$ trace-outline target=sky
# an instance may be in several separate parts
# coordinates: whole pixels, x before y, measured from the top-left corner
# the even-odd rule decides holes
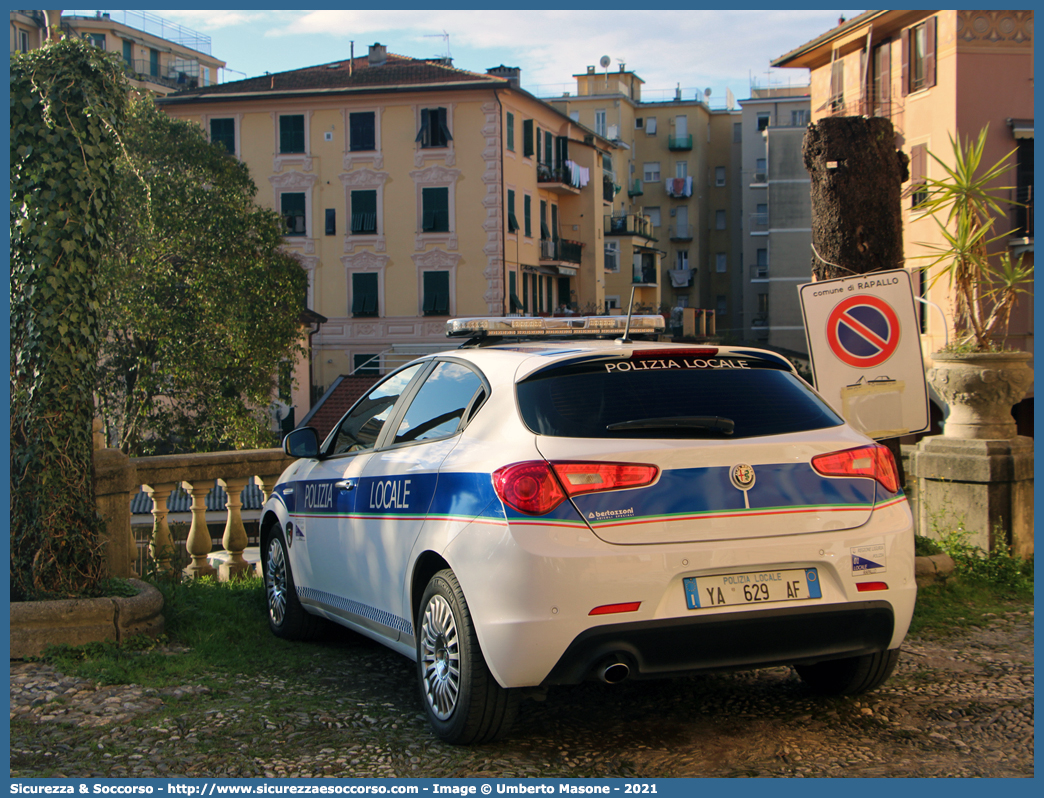
[[[455,67],[481,73],[500,64],[521,68],[522,87],[540,97],[560,96],[564,91],[575,91],[574,75],[598,66],[603,55],[610,57],[610,71],[618,71],[621,63],[644,80],[643,100],[671,100],[679,85],[686,100],[711,88],[710,106],[724,107],[727,87],[739,100],[749,97],[752,84],[758,87],[808,84],[808,70],[770,69],[769,62],[837,26],[840,15],[850,19],[862,11],[833,9],[807,10],[606,10],[597,10],[371,10],[159,10],[152,13],[212,37],[212,54],[228,64],[219,79],[223,82],[346,59],[353,40],[356,57],[365,55],[373,42],[384,44],[390,53],[419,58],[451,55]]]

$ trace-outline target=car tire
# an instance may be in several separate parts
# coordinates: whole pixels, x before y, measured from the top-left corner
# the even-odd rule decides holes
[[[899,658],[900,649],[892,649],[868,655],[821,662],[811,665],[799,665],[795,667],[802,681],[819,694],[840,696],[845,695],[855,695],[875,689],[885,682],[894,670]]]
[[[267,538],[262,562],[270,629],[278,637],[289,640],[306,640],[315,638],[323,629],[324,619],[310,614],[305,610],[298,599],[284,535],[278,527],[273,527]]]
[[[423,593],[417,618],[417,666],[421,699],[433,730],[445,742],[461,745],[489,742],[504,736],[518,713],[519,691],[502,688],[492,676],[481,652],[465,597],[452,570],[443,570],[433,576]]]

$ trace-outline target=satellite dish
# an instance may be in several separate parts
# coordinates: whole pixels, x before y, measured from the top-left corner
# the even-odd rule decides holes
[[[709,86],[704,92],[704,96],[708,101],[712,93],[712,90]]]
[[[611,58],[607,55],[603,55],[600,59],[599,63],[603,69],[607,69],[611,63]]]

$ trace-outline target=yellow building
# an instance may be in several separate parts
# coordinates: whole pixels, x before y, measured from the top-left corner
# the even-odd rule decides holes
[[[611,306],[626,307],[632,286],[636,286],[635,304],[669,315],[675,307],[704,308],[716,314],[718,333],[729,335],[740,314],[742,222],[739,171],[740,144],[734,133],[739,111],[710,109],[705,94],[682,99],[680,90],[671,101],[653,102],[642,100],[642,79],[621,65],[616,72],[589,66],[585,73],[576,74],[577,93],[548,100],[573,119],[614,142],[603,168],[605,198],[613,201],[606,215],[606,300]]]
[[[448,59],[418,60],[387,53],[385,46],[374,44],[366,56],[218,85],[185,90],[158,101],[168,114],[196,122],[249,166],[263,202],[286,218],[286,249],[295,255],[309,275],[308,305],[327,319],[313,337],[313,396],[318,396],[350,374],[384,372],[417,353],[445,346],[444,320],[453,316],[549,313],[561,307],[600,306],[603,301],[603,218],[609,205],[602,200],[601,157],[612,145],[520,88],[517,69],[499,66],[482,75],[453,68]]]
[[[140,91],[162,96],[181,89],[197,86],[206,87],[218,82],[219,72],[226,63],[211,56],[211,41],[209,37],[160,17],[148,11],[50,11],[16,10],[10,12],[10,52],[26,52],[41,46],[49,37],[67,36],[87,39],[101,49],[119,54],[123,59],[131,86]]]

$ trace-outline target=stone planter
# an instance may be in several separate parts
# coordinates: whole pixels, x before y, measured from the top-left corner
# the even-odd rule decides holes
[[[938,352],[932,354],[933,366],[927,370],[927,379],[949,406],[950,413],[944,425],[944,437],[968,439],[1008,440],[1017,436],[1016,425],[1010,409],[1025,396],[1033,382],[1033,372],[1029,365],[1032,355],[1024,352],[977,353],[958,354]]]
[[[153,586],[132,578],[130,582],[140,590],[136,596],[20,602],[12,602],[10,606],[11,632],[10,659],[19,659],[39,655],[47,645],[56,644],[80,645],[90,642],[110,641],[121,643],[128,638],[142,634],[155,638],[163,633],[164,626],[162,594]]]

